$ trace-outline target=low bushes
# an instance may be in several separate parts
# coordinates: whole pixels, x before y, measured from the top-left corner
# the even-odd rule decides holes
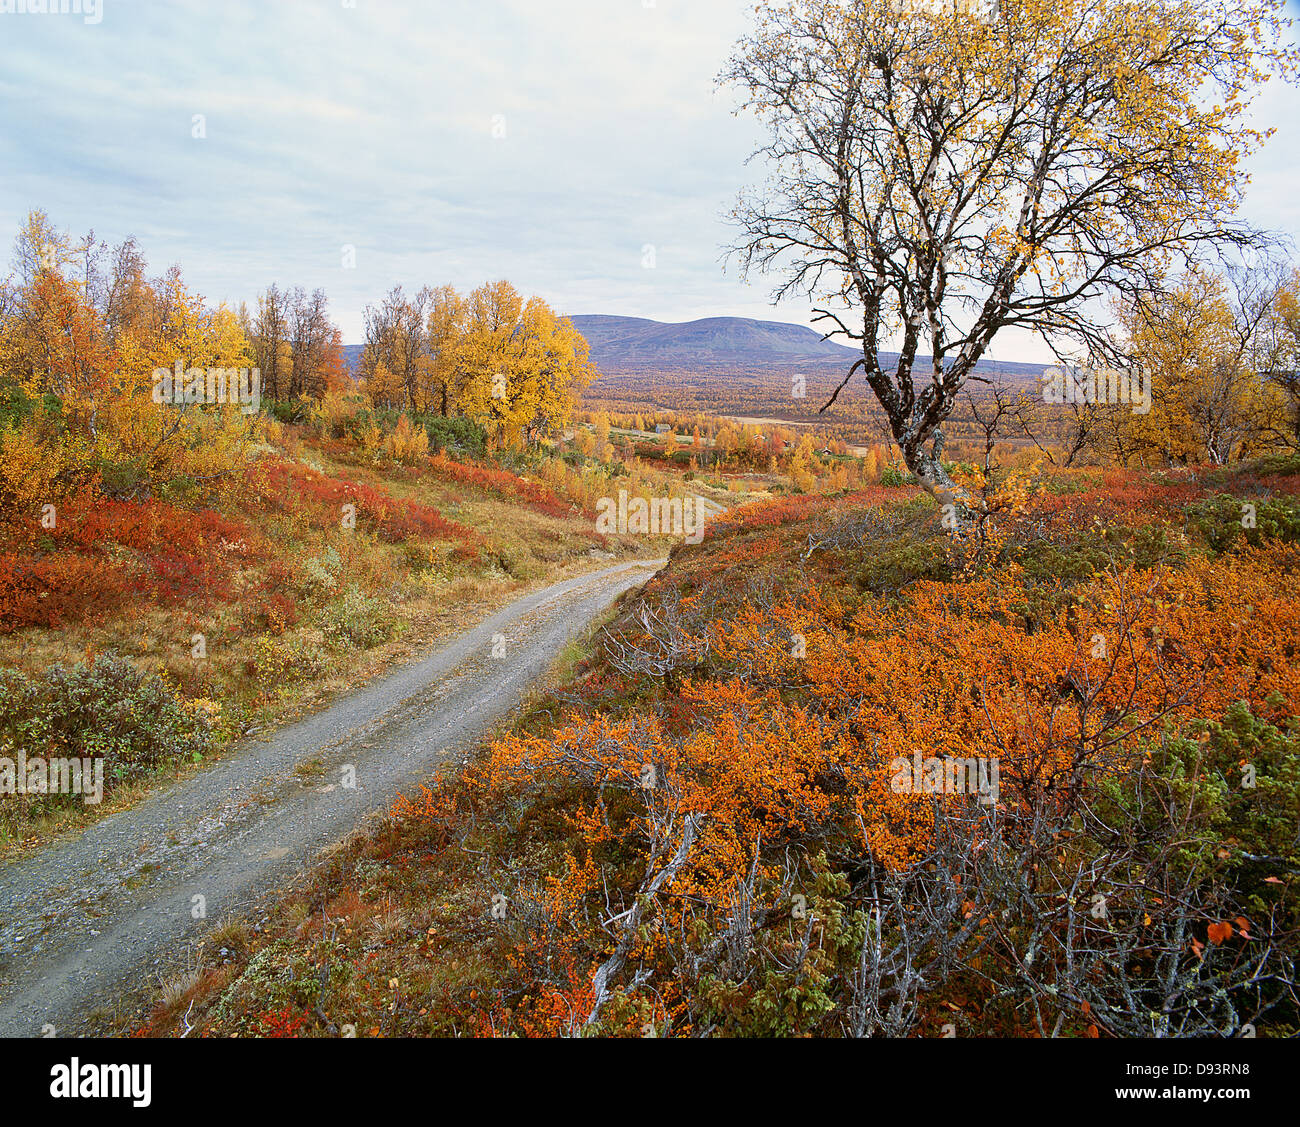
[[[107,561],[76,555],[30,555],[4,554],[0,557],[0,635],[31,626],[57,629],[65,623],[112,610],[126,597],[128,577],[125,567]]]
[[[366,649],[389,639],[394,631],[394,622],[380,599],[366,595],[357,584],[353,583],[342,594],[323,609],[320,620],[322,629],[326,637],[340,644],[362,649]]]
[[[1187,508],[1188,524],[1215,552],[1222,552],[1243,539],[1254,546],[1272,538],[1294,544],[1300,537],[1300,507],[1295,498],[1285,496],[1273,498],[1218,495],[1190,504]]]
[[[166,682],[114,654],[104,654],[74,666],[52,665],[36,680],[13,670],[0,670],[0,756],[15,760],[20,752],[28,758],[76,758],[102,760],[105,792],[177,761],[203,755],[213,744],[216,706],[206,701],[183,702]],[[12,827],[25,821],[35,810],[81,800],[73,795],[0,795],[0,822]]]
[[[256,503],[266,510],[303,515],[313,527],[324,529],[338,528],[349,514],[343,506],[352,505],[357,526],[371,530],[382,540],[393,543],[417,536],[458,541],[463,552],[475,553],[480,538],[474,530],[445,519],[436,508],[413,500],[395,498],[381,490],[366,484],[329,476],[307,467],[276,458],[267,460],[252,476],[250,482]]]
[[[526,481],[507,471],[493,468],[462,463],[450,459],[440,451],[428,462],[432,472],[440,478],[474,486],[507,499],[522,501],[530,507],[547,515],[566,516],[570,507],[551,490],[542,485]]]

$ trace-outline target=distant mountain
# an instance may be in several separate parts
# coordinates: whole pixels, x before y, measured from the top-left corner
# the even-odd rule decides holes
[[[694,371],[718,374],[769,371],[796,372],[800,369],[843,372],[861,355],[856,349],[822,339],[820,334],[807,326],[737,317],[712,317],[681,323],[666,323],[644,318],[596,314],[568,317],[590,345],[591,358],[602,375],[661,375],[671,372]],[[1017,383],[1033,384],[1042,373],[1042,365],[986,360],[976,365],[979,374],[1003,373]],[[346,345],[343,353],[357,379],[363,345]],[[896,353],[880,353],[881,364],[891,368],[897,359]]]
[[[741,372],[777,369],[796,372],[799,368],[846,370],[861,355],[858,350],[822,338],[818,332],[805,326],[737,317],[715,317],[680,323],[667,323],[641,318],[607,315],[574,315],[569,318],[590,345],[592,359],[603,375],[648,375],[684,369]],[[982,375],[1002,373],[1015,383],[1033,384],[1041,374],[1043,365],[1017,362],[981,360],[975,369]],[[897,361],[897,353],[881,352],[881,365],[891,368]]]
[[[851,364],[858,354],[855,350],[820,338],[820,334],[804,326],[734,317],[707,318],[679,324],[665,323],[643,318],[606,315],[576,315],[569,318],[591,346],[592,359],[600,369],[613,371],[652,370],[699,366],[741,368],[806,364]],[[355,370],[364,346],[350,344],[343,349],[348,362]]]
[[[578,315],[569,318],[591,346],[592,357],[598,368],[613,370],[715,366],[744,368],[806,364],[851,364],[858,354],[855,350],[821,338],[820,334],[805,326],[735,317],[713,317],[682,323],[665,323],[643,318],[603,315]]]

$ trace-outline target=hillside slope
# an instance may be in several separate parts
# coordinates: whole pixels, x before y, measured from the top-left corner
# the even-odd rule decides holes
[[[67,841],[0,868],[0,949],[8,953],[0,968],[0,1036],[36,1037],[46,1023],[63,1036],[87,1033],[89,1016],[118,1006],[147,966],[174,983],[194,985],[173,955],[211,930],[211,923],[248,910],[299,872],[321,851],[352,832],[368,813],[387,808],[400,789],[410,790],[437,765],[468,754],[498,720],[515,708],[571,637],[626,587],[644,580],[661,561],[622,565],[548,587],[513,603],[440,648],[266,738],[246,740],[224,761]],[[203,897],[203,918],[181,909],[196,893]],[[503,655],[493,657],[496,636],[507,639]],[[99,907],[89,915],[84,906],[92,899]]]
[[[786,498],[733,510],[621,609],[575,674],[469,765],[396,804],[389,822],[334,856],[258,937],[245,932],[230,963],[219,963],[193,995],[159,1007],[145,1031],[173,1033],[182,1012],[205,1034],[329,1035],[348,1022],[362,1035],[1152,1036],[1230,1035],[1291,1036],[1299,1025],[1289,960],[1300,933],[1295,826],[1300,815],[1300,661],[1295,644],[1300,593],[1300,466],[1294,460],[1201,478],[1091,471],[1056,475],[1027,490],[984,544],[945,533],[932,500],[908,488]],[[1257,505],[1257,526],[1242,528],[1242,503]]]
[[[576,315],[569,318],[588,341],[594,362],[603,374],[644,375],[687,369],[741,374],[767,370],[796,371],[801,367],[842,374],[861,356],[858,350],[830,340],[823,340],[818,332],[801,325],[736,317],[712,317],[681,323],[666,323],[643,318],[605,315]],[[977,373],[985,376],[1000,373],[1013,383],[1031,386],[1041,374],[1043,365],[984,360],[977,365]],[[881,365],[891,368],[898,360],[897,353],[880,352]]]

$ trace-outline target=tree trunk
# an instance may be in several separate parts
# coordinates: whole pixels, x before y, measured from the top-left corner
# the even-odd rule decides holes
[[[943,443],[941,434],[936,437],[933,450],[902,448],[905,462],[920,484],[936,501],[940,506],[954,505],[953,514],[960,528],[974,523],[976,503],[975,498],[963,487],[954,482],[943,466],[941,458]]]

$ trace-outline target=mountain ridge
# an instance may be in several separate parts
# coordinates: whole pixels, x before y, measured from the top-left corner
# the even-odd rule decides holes
[[[589,343],[591,359],[603,376],[631,376],[662,375],[675,370],[701,370],[715,373],[807,369],[843,371],[862,355],[858,350],[824,338],[814,329],[798,324],[733,316],[706,317],[684,322],[664,322],[648,318],[611,314],[571,314],[566,316]],[[1035,384],[1044,369],[1042,364],[983,359],[975,367],[981,376],[1001,374],[1016,383]],[[363,345],[346,345],[344,353],[356,377]],[[892,368],[898,357],[897,352],[879,352],[882,367]]]
[[[850,363],[859,356],[856,350],[826,339],[808,326],[730,316],[702,318],[685,322],[663,322],[645,318],[603,314],[570,315],[574,327],[587,339],[597,366],[616,367],[649,362],[659,366],[735,364],[754,365],[797,362],[820,363]]]

